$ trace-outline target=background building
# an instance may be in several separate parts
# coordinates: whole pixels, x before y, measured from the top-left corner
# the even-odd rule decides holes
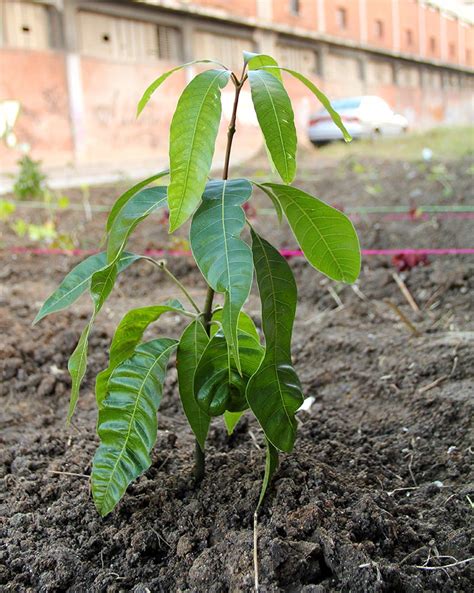
[[[54,0],[34,1],[0,0],[0,102],[11,99],[20,103],[21,111],[14,128],[19,142],[30,144],[33,156],[50,165],[94,165],[120,168],[165,161],[168,144],[168,128],[175,102],[191,72],[177,72],[166,83],[138,121],[135,117],[137,101],[146,86],[161,72],[181,62],[205,57],[214,58],[240,70],[243,49],[273,54],[283,66],[298,69],[313,79],[331,98],[362,94],[380,94],[415,127],[468,121],[472,116],[474,48],[473,23],[466,6],[453,0],[149,0],[134,1]],[[242,155],[261,145],[248,92],[242,98],[239,125],[245,129],[235,150]],[[287,87],[294,101],[296,119],[302,140],[309,113],[319,107],[297,80],[287,80]],[[3,169],[12,167],[19,153],[0,144],[0,160]],[[231,109],[232,89],[223,92],[223,127]]]

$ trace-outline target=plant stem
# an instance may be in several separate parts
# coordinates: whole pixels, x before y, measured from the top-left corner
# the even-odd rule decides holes
[[[245,64],[239,81],[234,75],[232,79],[235,85],[235,93],[232,113],[227,132],[227,144],[226,148],[222,179],[227,181],[229,173],[230,158],[233,139],[236,129],[236,118],[240,92],[246,79],[245,72]],[[215,292],[212,287],[208,286],[203,313],[203,321],[206,332],[210,335],[210,327],[212,316],[212,309],[214,296]],[[195,443],[195,477],[197,484],[203,479],[205,471],[205,456],[197,440]]]

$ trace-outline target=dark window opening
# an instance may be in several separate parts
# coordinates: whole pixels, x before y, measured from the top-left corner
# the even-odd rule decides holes
[[[430,42],[429,40],[430,46],[430,51],[433,53],[437,52],[436,51],[436,41],[435,37],[430,37]]]
[[[300,13],[300,0],[290,0],[290,13],[294,15],[299,15]]]
[[[413,46],[413,34],[412,30],[408,29],[406,31],[406,43],[409,47]]]
[[[337,9],[336,14],[336,22],[339,29],[343,30],[347,29],[347,12],[345,8],[341,7]]]
[[[22,31],[26,33],[29,33],[30,31],[30,27],[25,25],[23,26],[22,27]]]
[[[456,56],[456,47],[454,43],[450,43],[449,46],[449,54],[450,58],[455,58]]]
[[[384,25],[383,21],[379,20],[376,20],[375,23],[375,33],[377,38],[382,39],[384,36]]]
[[[102,40],[105,42],[109,42],[110,40],[110,36],[107,34],[103,34],[102,36]]]

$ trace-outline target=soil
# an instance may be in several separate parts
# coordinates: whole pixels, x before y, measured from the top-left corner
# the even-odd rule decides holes
[[[299,304],[294,336],[294,360],[307,396],[307,410],[298,412],[299,434],[293,454],[284,455],[258,518],[258,553],[261,593],[472,592],[472,564],[464,561],[474,556],[472,521],[474,482],[472,471],[472,427],[474,348],[474,262],[472,256],[436,257],[401,274],[421,311],[414,313],[394,280],[392,262],[386,258],[366,258],[357,288],[337,286],[299,259],[290,260],[299,284]],[[198,487],[192,482],[193,439],[179,404],[174,364],[169,369],[152,467],[130,487],[115,512],[101,520],[90,498],[88,478],[97,441],[95,433],[96,412],[93,391],[94,375],[106,365],[108,345],[118,320],[128,308],[162,301],[175,294],[172,285],[145,263],[136,264],[121,277],[91,336],[89,367],[73,425],[64,425],[70,384],[66,364],[91,309],[86,296],[72,309],[30,326],[39,305],[79,257],[16,254],[1,252],[0,330],[2,437],[2,537],[0,586],[4,592],[160,592],[203,593],[253,591],[253,517],[262,478],[265,456],[257,423],[245,415],[231,438],[218,419],[212,426],[208,440],[206,477]],[[424,164],[370,161],[304,168],[317,177],[299,184],[336,205],[468,203],[471,186],[468,160],[447,163],[447,178],[434,178]],[[473,221],[438,218],[401,221],[367,217],[357,223],[363,247],[472,247]],[[93,247],[101,237],[105,214],[83,222],[82,214],[62,213],[60,226],[81,238],[81,247]],[[161,247],[167,238],[159,217],[140,226],[131,248]],[[206,289],[189,260],[172,260],[168,264],[199,300]],[[278,229],[275,217],[264,217],[257,225],[264,235],[286,247],[295,245],[287,228]],[[148,335],[179,335],[184,325],[177,317],[167,316]],[[91,204],[110,204],[116,195],[109,187],[92,191]],[[253,291],[247,308],[259,323],[259,300]],[[19,241],[5,231],[4,242]],[[260,195],[255,204],[269,207]],[[80,200],[80,192],[71,192],[71,199]]]

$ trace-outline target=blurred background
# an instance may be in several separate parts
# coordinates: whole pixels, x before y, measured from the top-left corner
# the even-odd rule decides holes
[[[0,160],[1,171],[0,188],[12,187],[5,174],[15,170],[19,156],[26,151],[59,180],[67,174],[106,181],[119,171],[136,177],[166,164],[169,125],[177,98],[195,68],[175,73],[166,83],[138,120],[135,116],[137,101],[149,82],[174,65],[200,58],[212,58],[240,70],[243,50],[273,54],[282,66],[297,69],[315,81],[333,100],[368,95],[381,97],[403,123],[403,130],[415,131],[440,125],[467,124],[473,116],[474,58],[473,3],[451,0],[112,0],[0,0]],[[240,135],[234,151],[234,159],[247,158],[262,147],[248,90],[242,96],[239,117]],[[319,106],[298,81],[287,79],[286,84],[294,104],[300,142],[308,142],[308,123]],[[223,128],[229,121],[232,98],[232,88],[223,91]]]
[[[283,65],[305,73],[329,95],[357,140],[343,144],[313,96],[295,79],[283,77],[294,107],[299,142],[296,186],[346,212],[357,228],[363,255],[361,277],[351,286],[328,280],[295,255],[298,246],[286,222],[279,224],[270,200],[258,189],[244,208],[255,230],[287,253],[298,284],[298,307],[292,353],[307,399],[297,421],[301,428],[297,449],[285,459],[260,524],[261,580],[266,590],[371,593],[379,591],[472,591],[468,528],[472,515],[472,426],[474,394],[474,263],[473,4],[451,0],[154,0],[133,1],[63,0],[36,1],[0,0],[0,376],[1,482],[9,496],[5,511],[5,568],[0,575],[3,591],[251,591],[252,516],[262,471],[262,443],[257,424],[245,417],[229,440],[222,425],[214,423],[208,441],[208,465],[216,474],[191,493],[187,490],[192,439],[177,399],[175,367],[171,369],[160,413],[158,443],[148,475],[130,489],[119,511],[103,525],[93,511],[87,487],[96,426],[95,375],[108,365],[108,350],[118,322],[129,309],[162,303],[177,296],[175,285],[146,261],[137,262],[120,275],[89,339],[90,358],[73,426],[65,425],[71,382],[67,364],[93,306],[87,293],[70,308],[31,327],[40,306],[74,266],[104,246],[106,217],[117,197],[134,183],[167,167],[169,125],[179,94],[200,65],[177,72],[167,79],[137,120],[136,105],[145,88],[168,68],[198,58],[213,58],[241,71],[243,50],[271,53]],[[204,303],[207,288],[191,257],[187,224],[169,236],[166,211],[159,209],[139,224],[126,249],[165,260],[198,303]],[[268,162],[247,87],[241,95],[231,162],[231,176],[279,182]],[[233,91],[230,84],[222,93],[223,115],[214,162],[219,177]],[[181,335],[183,322],[170,314],[146,335]],[[260,304],[255,286],[245,307],[260,328]]]

